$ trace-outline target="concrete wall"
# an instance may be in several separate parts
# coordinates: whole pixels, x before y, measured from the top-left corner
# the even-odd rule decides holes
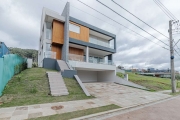
[[[57,61],[54,59],[48,58],[44,58],[43,61],[43,68],[56,70],[57,69],[56,66]]]
[[[85,71],[79,70],[78,69],[77,74],[83,83],[84,82],[97,82],[98,78],[97,80],[97,71]]]
[[[32,68],[32,59],[27,59],[27,68]]]
[[[89,69],[89,71],[91,70],[102,71],[108,70],[111,71],[109,70],[114,71],[116,70],[116,66],[115,65],[111,65],[99,64],[84,62],[74,61],[69,61],[70,65],[74,68],[78,68],[87,69],[87,72]]]
[[[96,72],[98,73],[97,76],[98,82],[114,82],[114,79],[113,79],[115,75],[115,71],[98,71],[100,72]]]

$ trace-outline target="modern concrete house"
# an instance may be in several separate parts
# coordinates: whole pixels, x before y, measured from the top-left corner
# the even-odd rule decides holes
[[[118,79],[116,79],[116,67],[113,62],[113,54],[116,53],[116,35],[112,34],[95,26],[91,25],[76,18],[69,16],[70,8],[70,3],[67,3],[64,9],[62,14],[52,11],[44,7],[41,20],[41,24],[39,44],[38,65],[45,68],[55,69],[61,72],[62,77],[76,78],[82,82],[113,82]],[[54,75],[48,75],[51,77]]]
[[[43,60],[46,58],[50,58],[60,60],[67,62],[74,68],[81,79],[85,82],[91,82],[101,80],[108,80],[106,75],[116,75],[116,67],[113,63],[113,54],[116,53],[116,35],[103,30],[84,22],[70,16],[69,15],[69,3],[67,3],[66,7],[61,15],[58,13],[45,8],[43,10],[41,22],[41,36],[39,42],[39,48],[38,63],[39,67],[43,67]]]

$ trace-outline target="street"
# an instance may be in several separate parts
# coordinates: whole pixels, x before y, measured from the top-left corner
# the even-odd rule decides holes
[[[161,103],[155,104],[151,106],[145,107],[144,108],[129,112],[106,119],[107,120],[180,120],[180,112],[179,114],[180,108],[180,96],[175,98]]]

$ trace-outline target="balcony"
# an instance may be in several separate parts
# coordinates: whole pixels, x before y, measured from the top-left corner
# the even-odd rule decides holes
[[[101,33],[91,30],[90,31],[89,38],[89,42],[97,45],[109,48],[114,49],[115,49],[115,43],[114,45],[115,41],[115,37],[111,37],[107,35]]]
[[[68,58],[69,56],[69,60],[76,61],[77,61],[85,62],[85,60],[84,56],[73,54],[69,54]]]
[[[88,63],[100,64],[109,65],[114,65],[114,63],[110,60],[106,60],[103,58],[96,57],[90,56],[89,59]],[[87,62],[86,59],[86,57],[81,55],[69,54],[69,60],[72,61]]]
[[[44,54],[45,57],[43,58],[49,58],[56,59],[56,52],[48,51],[47,50]]]

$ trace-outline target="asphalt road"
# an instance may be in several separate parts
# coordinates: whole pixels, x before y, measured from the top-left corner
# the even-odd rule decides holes
[[[178,97],[177,97],[173,99],[167,101],[152,105],[153,106],[149,106],[136,110],[132,111],[122,114],[106,119],[107,120],[180,120],[180,96]]]

